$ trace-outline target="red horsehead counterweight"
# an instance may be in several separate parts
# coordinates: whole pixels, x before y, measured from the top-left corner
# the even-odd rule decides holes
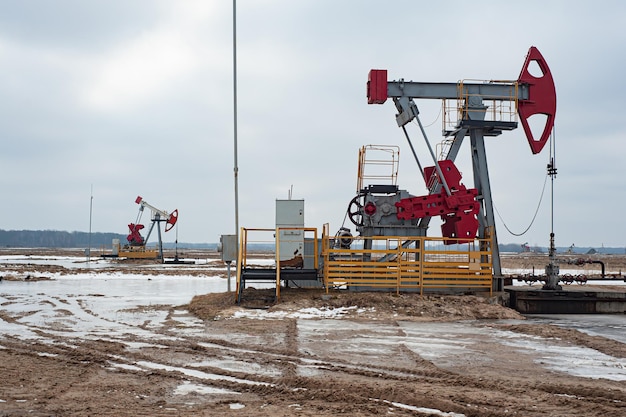
[[[524,84],[529,86],[527,99],[520,99],[518,105],[518,112],[525,133],[533,154],[539,153],[543,148],[548,140],[554,125],[556,110],[556,93],[554,81],[550,70],[545,60],[537,48],[533,46],[530,48],[518,79],[518,84]],[[540,114],[546,116],[545,125],[539,138],[535,138],[528,122],[529,117]],[[536,77],[530,73],[529,66],[534,62],[541,71],[541,76]]]

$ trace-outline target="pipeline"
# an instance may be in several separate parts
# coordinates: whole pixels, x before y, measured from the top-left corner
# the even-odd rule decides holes
[[[604,261],[581,258],[575,259],[560,259],[559,262],[579,266],[587,264],[599,264],[601,268],[601,275],[599,279],[585,274],[579,274],[575,275],[569,274],[563,274],[559,280],[567,285],[574,283],[582,285],[586,284],[589,281],[622,281],[626,282],[626,277],[622,275],[621,271],[617,274],[611,274],[607,276]],[[535,275],[534,268],[532,274],[526,274],[514,276],[518,281],[525,282],[530,285],[537,282],[547,282],[548,278],[546,275]]]
[[[571,260],[566,260],[565,262],[569,264],[578,265],[576,266],[581,266],[585,264],[600,264],[601,266],[601,275],[602,279],[605,279],[605,265],[603,261],[597,260],[578,258],[579,259]]]

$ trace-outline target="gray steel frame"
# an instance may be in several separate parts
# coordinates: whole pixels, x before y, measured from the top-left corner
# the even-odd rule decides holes
[[[484,137],[499,135],[505,130],[511,130],[517,127],[517,122],[485,121],[485,113],[488,107],[483,104],[484,100],[510,101],[528,99],[528,85],[502,82],[477,84],[407,82],[401,81],[388,81],[387,94],[394,102],[398,111],[396,121],[403,131],[412,150],[413,146],[404,126],[415,118],[418,122],[437,168],[436,159],[420,122],[418,108],[413,99],[458,99],[462,97],[471,97],[465,103],[464,119],[459,122],[455,131],[450,134],[454,138],[446,159],[455,161],[465,136],[470,136],[474,182],[474,186],[478,191],[478,200],[480,204],[479,219],[479,238],[485,238],[486,231],[489,227],[493,232],[492,258],[494,277],[494,291],[503,291],[503,281],[493,207]],[[446,183],[436,185],[429,190],[431,194],[440,192],[442,187],[449,193]],[[420,219],[419,226],[426,229],[430,221],[430,217]],[[414,151],[414,156],[421,171],[421,165]]]

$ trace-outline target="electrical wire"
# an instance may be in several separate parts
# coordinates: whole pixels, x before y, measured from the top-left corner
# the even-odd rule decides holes
[[[551,190],[552,190],[551,201],[551,231],[553,235],[553,206],[554,202],[553,191],[553,181],[556,174],[556,167],[555,163],[556,153],[556,148],[555,127],[550,136],[550,151],[548,168],[548,172],[545,178],[540,198],[536,209],[532,219],[528,227],[522,233],[515,233],[511,231],[504,221],[494,203],[494,208],[498,216],[502,222],[505,228],[511,235],[518,236],[522,236],[531,228],[535,221],[543,199],[548,177],[550,177],[552,181],[552,185]]]
[[[342,228],[345,227],[346,220],[347,220],[350,207],[348,207],[348,210],[346,212],[341,226]]]
[[[514,232],[509,228],[497,209],[494,203],[493,205],[496,213],[503,224],[505,228],[511,235],[516,236],[521,236],[528,232],[534,223],[537,217],[543,198],[547,182],[549,175],[546,175],[538,204],[532,219],[528,226],[523,232],[519,233]]]
[[[429,124],[424,126],[426,128],[427,128],[435,124],[440,118],[442,111],[442,107],[440,107],[438,114],[435,119],[434,121]],[[414,121],[415,123],[415,120]]]

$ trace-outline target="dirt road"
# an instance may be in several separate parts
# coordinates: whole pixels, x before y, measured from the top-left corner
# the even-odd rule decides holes
[[[0,285],[0,416],[333,416],[426,415],[453,416],[626,416],[626,342],[525,319],[515,312],[482,297],[431,296],[333,293],[329,300],[319,292],[283,291],[283,303],[268,309],[246,309],[234,306],[232,294],[219,293],[203,295],[207,287],[192,287],[214,281],[223,286],[223,272],[214,272],[214,263],[180,276],[154,268],[142,277],[115,276],[106,267],[92,275],[59,267],[54,279],[25,280],[49,276],[47,266],[0,263],[0,275],[7,277]],[[623,317],[612,317],[615,326],[620,326]],[[172,291],[171,298],[156,297]]]

